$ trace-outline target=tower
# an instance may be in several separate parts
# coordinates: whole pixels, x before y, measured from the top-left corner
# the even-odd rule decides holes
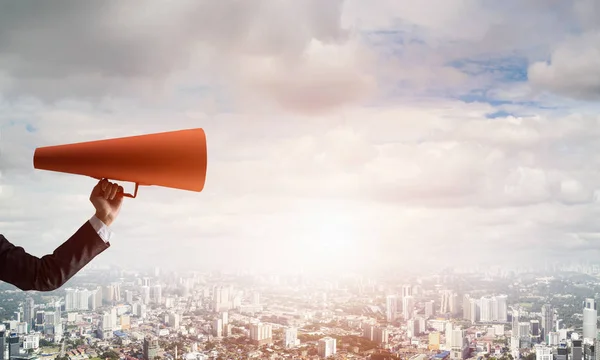
[[[596,337],[597,331],[597,305],[595,299],[591,298],[587,298],[583,303],[583,339],[592,341]]]

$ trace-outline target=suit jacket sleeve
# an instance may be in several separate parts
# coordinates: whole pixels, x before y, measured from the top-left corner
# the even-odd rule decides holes
[[[52,253],[39,258],[27,253],[22,247],[15,246],[0,234],[0,280],[12,284],[22,290],[52,291],[60,287],[65,283],[99,254],[111,246],[103,239],[88,220],[67,240]]]

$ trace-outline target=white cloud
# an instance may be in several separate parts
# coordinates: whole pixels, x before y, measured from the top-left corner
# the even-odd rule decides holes
[[[590,109],[559,99],[560,110],[516,104],[467,103],[443,97],[489,87],[488,96],[514,101],[549,100],[532,92],[532,85],[573,96],[592,92],[594,75],[582,51],[586,37],[560,51],[565,29],[577,20],[593,31],[593,18],[580,19],[573,7],[565,12],[565,23],[552,22],[556,12],[537,0],[521,6],[516,17],[507,17],[517,2],[485,8],[475,1],[377,2],[366,7],[359,1],[299,1],[292,4],[178,1],[169,6],[152,4],[144,11],[123,2],[44,7],[23,1],[8,11],[0,4],[0,90],[5,98],[0,104],[0,232],[39,256],[52,250],[93,213],[87,198],[95,180],[83,177],[32,170],[34,147],[197,127],[206,129],[209,151],[207,185],[201,194],[156,187],[141,187],[138,199],[127,199],[115,226],[114,246],[94,263],[165,262],[180,266],[233,267],[252,266],[293,270],[371,266],[518,262],[535,252],[538,257],[563,257],[565,248],[576,256],[590,255],[598,230],[596,200],[600,164],[600,119]],[[529,73],[531,83],[503,83],[501,66],[519,66],[517,61],[493,62],[496,55],[511,57],[517,49],[523,57],[536,61],[551,47],[558,46],[549,66],[533,65]],[[472,55],[490,62],[470,68],[474,73],[486,66],[496,72],[470,75],[447,64]],[[518,115],[487,119],[487,115],[501,109]],[[382,29],[391,32],[366,36],[363,32]],[[532,28],[549,30],[533,34]]]

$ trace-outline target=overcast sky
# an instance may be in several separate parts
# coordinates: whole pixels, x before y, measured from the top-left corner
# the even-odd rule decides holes
[[[229,270],[251,268],[281,272],[339,270],[376,266],[432,267],[587,259],[599,257],[600,121],[600,6],[596,0],[509,0],[496,2],[468,0],[373,0],[217,1],[185,0],[137,3],[115,1],[0,1],[0,233],[37,256],[51,252],[95,212],[88,200],[95,179],[33,169],[32,158],[35,147],[199,127],[206,130],[209,152],[206,188],[200,193],[157,187],[142,187],[137,199],[125,199],[111,248],[94,260],[94,264],[185,266]]]

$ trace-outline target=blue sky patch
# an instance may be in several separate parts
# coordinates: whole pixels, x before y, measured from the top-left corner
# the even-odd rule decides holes
[[[528,79],[528,63],[527,59],[519,57],[504,57],[500,58],[492,58],[482,59],[468,58],[451,61],[446,64],[449,66],[455,68],[468,75],[473,76],[490,76],[496,80],[502,82],[526,82]]]
[[[514,114],[508,112],[503,110],[499,110],[499,111],[494,112],[486,115],[486,118],[490,119],[503,118],[511,116],[514,116]]]

